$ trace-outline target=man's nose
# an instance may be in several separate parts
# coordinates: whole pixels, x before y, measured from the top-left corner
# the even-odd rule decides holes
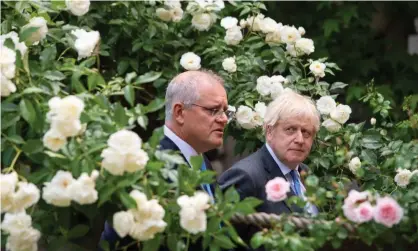
[[[223,112],[221,115],[216,118],[217,122],[222,123],[226,125],[227,121],[228,123],[228,118],[226,112]]]
[[[299,130],[296,132],[295,139],[295,143],[303,143],[304,140],[302,132]]]

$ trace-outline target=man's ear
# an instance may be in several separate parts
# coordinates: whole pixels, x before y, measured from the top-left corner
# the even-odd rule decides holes
[[[178,124],[183,125],[184,123],[184,110],[185,112],[184,105],[181,103],[175,103],[173,106],[173,110],[172,119],[178,123]]]

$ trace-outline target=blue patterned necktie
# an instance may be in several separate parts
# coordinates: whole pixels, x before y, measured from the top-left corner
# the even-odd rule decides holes
[[[208,193],[212,201],[214,202],[214,198],[212,190],[210,184],[202,184],[202,188]],[[207,170],[205,162],[203,161],[201,168],[202,171],[206,171]]]
[[[295,193],[297,196],[301,196],[302,195],[300,183],[297,173],[296,172],[298,171],[292,170],[290,173],[292,177],[293,183],[293,189]]]

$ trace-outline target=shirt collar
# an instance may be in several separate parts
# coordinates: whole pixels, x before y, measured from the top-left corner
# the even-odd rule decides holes
[[[285,176],[291,172],[292,170],[278,159],[276,155],[273,151],[271,147],[270,147],[268,143],[266,143],[266,147],[268,151],[279,167],[284,176]],[[296,171],[298,171],[299,167],[298,165],[296,168]]]
[[[191,166],[190,159],[193,156],[198,156],[199,154],[187,143],[182,139],[175,134],[172,130],[165,125],[164,126],[164,135],[166,136],[173,141],[175,145],[179,148],[180,151],[184,156],[189,164]]]

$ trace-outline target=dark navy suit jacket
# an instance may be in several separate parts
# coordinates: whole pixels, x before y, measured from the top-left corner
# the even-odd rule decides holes
[[[115,245],[119,240],[119,247],[125,246],[135,241],[130,237],[128,236],[124,238],[120,238],[116,232],[111,226],[108,222],[105,222],[105,226],[101,236],[101,240],[107,241],[110,247],[110,250],[115,250]],[[172,150],[177,151],[185,158],[181,153],[179,149],[175,143],[170,139],[166,135],[160,142],[160,150]],[[203,154],[207,170],[213,170],[209,160]],[[138,245],[131,245],[126,251],[136,251],[140,250]],[[168,249],[167,247],[161,246],[159,251],[167,251]],[[211,184],[212,192],[213,190],[213,184]],[[201,250],[201,244],[200,247],[196,250]],[[103,250],[100,247],[99,250]],[[188,250],[194,250],[193,248]],[[196,247],[198,243],[197,242]]]
[[[267,200],[265,185],[268,181],[274,178],[279,177],[286,179],[281,170],[269,152],[265,145],[254,153],[238,162],[220,176],[218,182],[222,190],[225,190],[231,186],[234,186],[239,194],[241,199],[248,197],[256,197],[264,202],[255,209],[259,212],[278,214],[295,212],[302,213],[303,209],[295,205],[288,205],[285,201],[275,202]],[[256,226],[241,224],[236,224],[235,227],[238,233],[248,245],[252,236],[261,229]],[[301,164],[298,171],[307,171],[307,165]],[[235,249],[235,251],[248,250],[252,250],[251,248],[247,249],[240,246]],[[295,195],[292,189],[287,195],[289,197]],[[260,248],[256,250],[264,250],[264,248]]]

